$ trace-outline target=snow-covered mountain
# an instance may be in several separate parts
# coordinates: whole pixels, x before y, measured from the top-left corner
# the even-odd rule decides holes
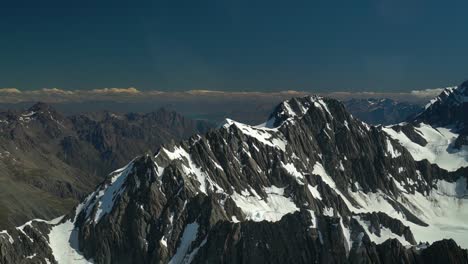
[[[456,171],[468,167],[468,80],[457,87],[451,87],[447,88],[427,105],[423,111],[410,122],[398,124],[384,129],[390,136],[398,141],[407,148],[415,160],[426,160],[448,171]]]
[[[314,96],[288,100],[277,106],[266,123],[258,126],[251,126],[228,120],[219,128],[178,143],[164,145],[152,156],[148,155],[136,158],[123,168],[114,172],[65,217],[51,221],[33,220],[20,227],[0,232],[0,260],[4,263],[275,263],[467,263],[468,234],[467,171],[463,164],[459,164],[457,170],[444,168],[435,160],[418,159],[414,148],[401,140],[404,127],[373,127],[353,118],[339,101]],[[424,132],[406,136],[413,142],[426,138]],[[434,147],[419,145],[437,152]]]

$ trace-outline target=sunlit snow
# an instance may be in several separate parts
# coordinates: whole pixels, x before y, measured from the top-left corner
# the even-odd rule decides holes
[[[460,149],[455,149],[453,145],[458,135],[448,128],[438,127],[440,128],[434,128],[429,125],[421,123],[419,127],[415,127],[415,130],[428,142],[424,147],[412,141],[402,132],[397,132],[390,127],[383,128],[384,133],[385,132],[391,137],[396,140],[410,152],[414,159],[418,161],[426,159],[431,163],[436,164],[441,168],[450,171],[455,171],[460,168],[468,166],[468,147],[464,146]]]

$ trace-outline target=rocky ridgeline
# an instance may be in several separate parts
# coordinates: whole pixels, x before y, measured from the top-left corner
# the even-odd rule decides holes
[[[0,201],[0,229],[19,225],[32,218],[52,218],[66,213],[99,183],[109,172],[126,164],[130,159],[149,151],[151,152],[162,144],[175,140],[187,139],[193,134],[206,132],[210,126],[207,122],[190,120],[174,112],[161,109],[155,112],[144,114],[122,114],[103,112],[65,116],[45,103],[38,103],[25,111],[16,111],[0,112],[0,182],[0,191],[2,195]]]
[[[5,263],[294,263],[468,263],[467,251],[458,246],[456,241],[466,247],[464,237],[445,240],[444,230],[458,225],[466,219],[463,214],[444,215],[436,209],[442,206],[454,206],[463,211],[466,188],[466,176],[458,171],[447,171],[427,161],[415,161],[411,152],[389,136],[383,128],[370,126],[352,117],[338,101],[316,97],[289,99],[278,106],[265,124],[254,127],[228,120],[219,128],[181,142],[163,145],[155,154],[136,158],[123,168],[114,172],[76,207],[72,212],[60,219],[48,222],[35,220],[22,227],[5,231],[0,234],[0,260]],[[444,219],[449,223],[443,227],[434,222]]]

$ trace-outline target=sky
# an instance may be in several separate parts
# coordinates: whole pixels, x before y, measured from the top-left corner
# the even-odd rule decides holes
[[[103,0],[97,1],[9,1],[0,7],[0,88],[17,88],[23,90],[50,88],[85,90],[116,87],[135,87],[139,90],[182,91],[199,89],[229,91],[278,91],[291,90],[315,92],[336,91],[363,91],[396,92],[443,87],[457,84],[468,78],[466,63],[468,56],[468,29],[466,19],[467,1],[400,0],[316,1],[244,1],[194,0],[150,1]]]

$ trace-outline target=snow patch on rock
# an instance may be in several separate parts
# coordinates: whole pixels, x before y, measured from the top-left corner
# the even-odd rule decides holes
[[[422,122],[419,127],[415,127],[415,131],[419,133],[428,143],[424,147],[412,141],[402,132],[398,132],[389,127],[384,127],[383,130],[385,132],[391,137],[396,140],[409,151],[413,158],[418,161],[426,159],[431,163],[438,165],[439,167],[448,171],[455,171],[460,168],[468,166],[468,146],[463,146],[460,150],[453,147],[454,143],[458,136],[452,129],[440,127],[435,128]]]
[[[267,195],[267,197],[263,199],[255,191],[251,190],[252,192],[244,191],[240,194],[235,191],[231,197],[239,208],[241,209],[246,216],[246,219],[258,222],[264,220],[272,222],[279,221],[284,215],[300,210],[290,198],[284,196],[284,188],[273,187],[264,188]]]

